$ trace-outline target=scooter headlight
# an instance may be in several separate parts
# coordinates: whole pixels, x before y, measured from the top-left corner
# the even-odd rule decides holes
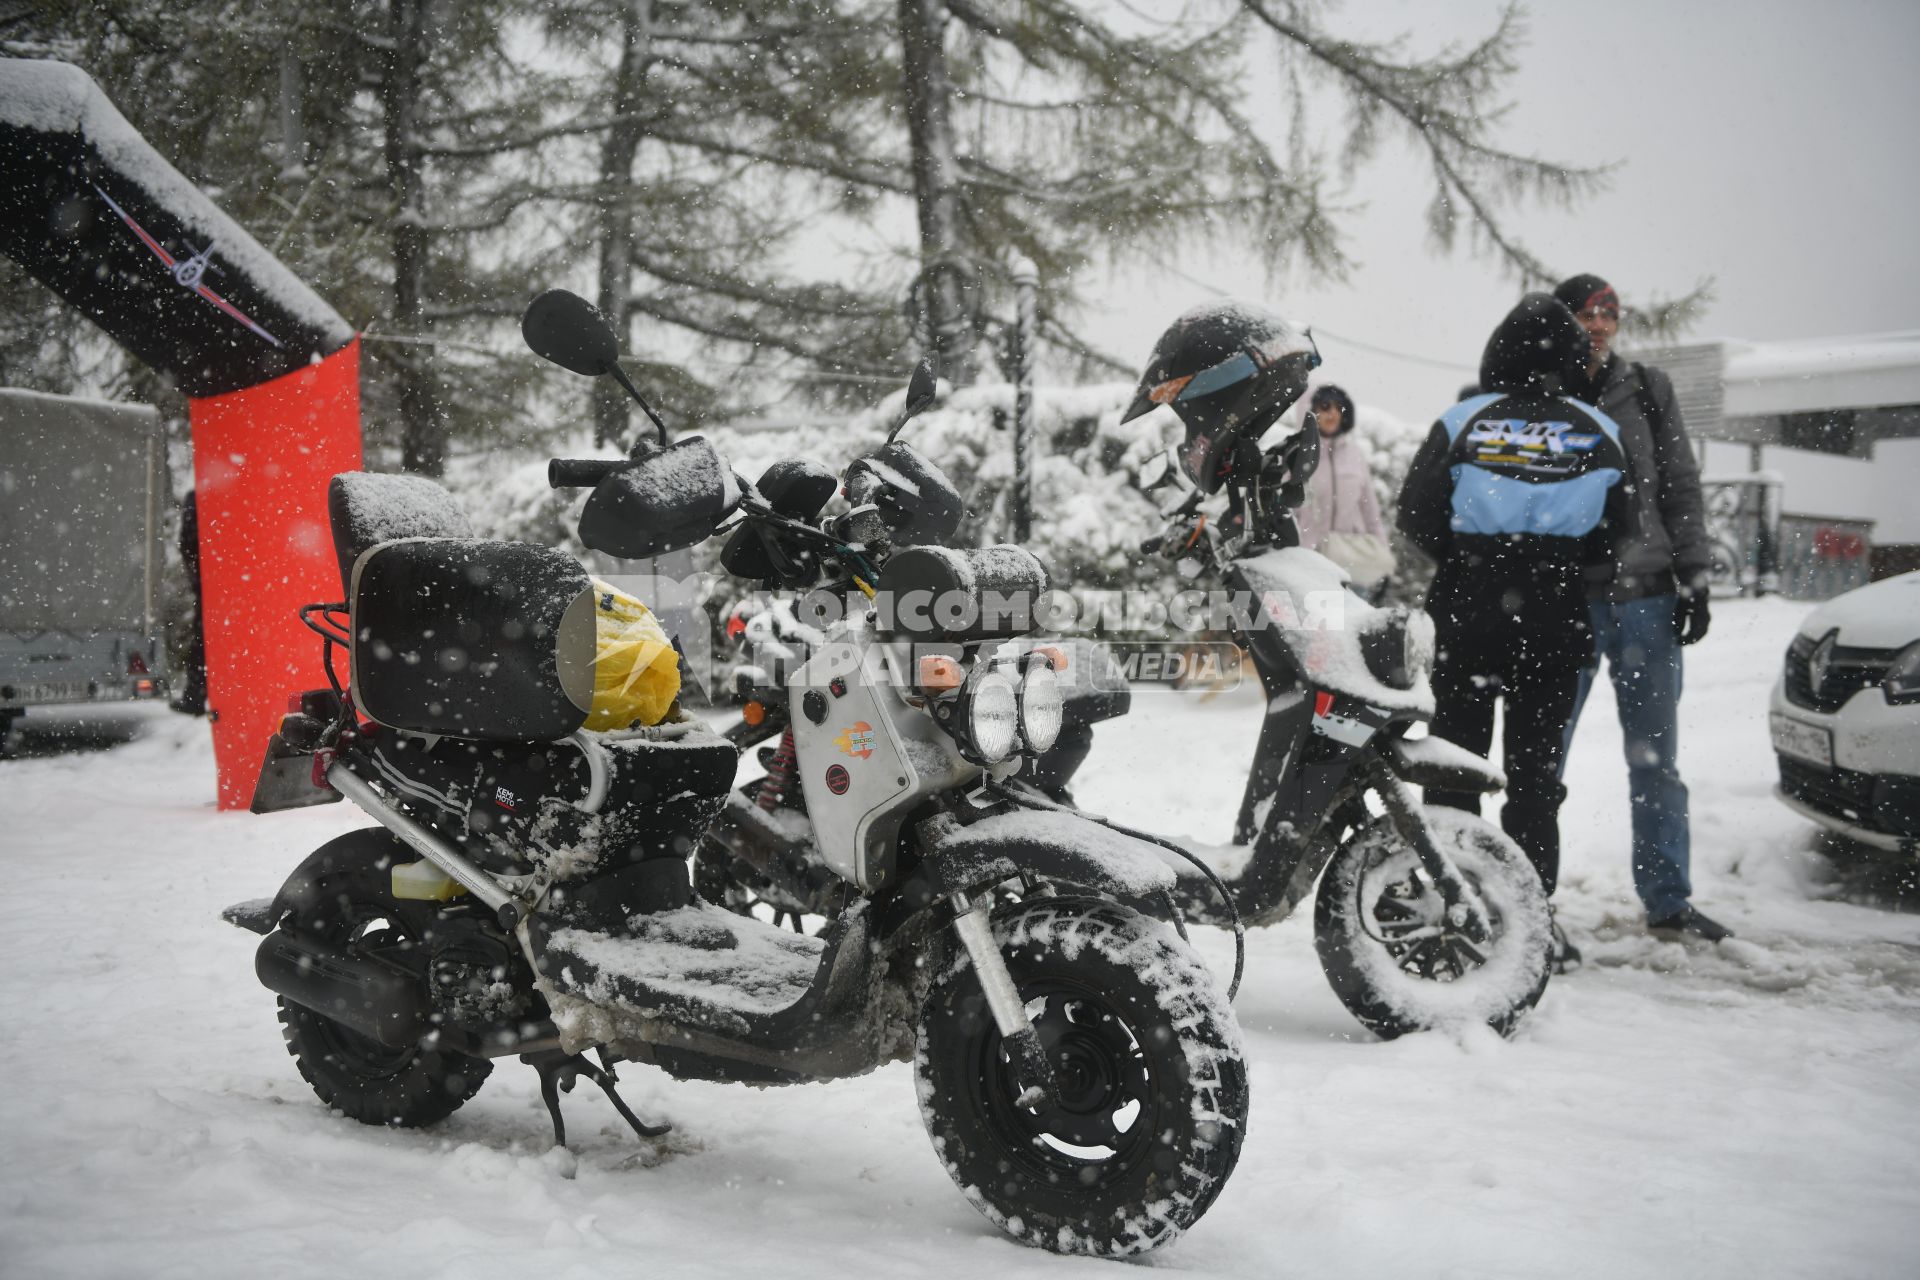
[[[1013,752],[1019,725],[1019,698],[1013,680],[1000,669],[994,668],[983,673],[974,683],[967,700],[965,713],[967,733],[975,754],[982,763],[998,763]]]
[[[1367,667],[1377,680],[1391,688],[1403,690],[1410,689],[1430,669],[1433,652],[1431,622],[1422,614],[1417,617],[1427,624],[1423,631],[1406,609],[1397,607],[1383,620],[1360,635],[1361,646]]]
[[[1020,689],[1019,728],[1027,750],[1036,755],[1046,752],[1055,744],[1062,726],[1064,711],[1064,695],[1059,678],[1048,659],[1037,657],[1029,661]]]

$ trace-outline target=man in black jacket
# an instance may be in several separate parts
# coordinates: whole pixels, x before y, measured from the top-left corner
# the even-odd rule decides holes
[[[1688,794],[1677,769],[1677,713],[1682,684],[1681,647],[1701,640],[1709,625],[1707,578],[1711,559],[1698,471],[1670,380],[1659,370],[1623,360],[1611,349],[1620,318],[1620,298],[1606,280],[1582,273],[1557,285],[1555,297],[1567,305],[1588,335],[1590,350],[1585,374],[1572,393],[1602,409],[1619,424],[1629,465],[1630,531],[1617,548],[1618,570],[1612,581],[1590,593],[1595,656],[1583,671],[1567,733],[1568,741],[1604,655],[1615,690],[1630,777],[1632,820],[1632,864],[1635,886],[1654,932],[1718,942],[1731,932],[1691,906]]]
[[[1619,429],[1605,414],[1560,393],[1581,372],[1586,340],[1570,311],[1546,294],[1530,294],[1505,318],[1488,343],[1480,371],[1484,392],[1451,407],[1435,424],[1412,464],[1399,499],[1399,525],[1439,566],[1426,604],[1438,635],[1433,732],[1483,756],[1490,750],[1495,701],[1506,700],[1502,763],[1508,779],[1501,825],[1525,851],[1551,896],[1560,862],[1557,812],[1566,793],[1558,775],[1582,669],[1592,656],[1587,598],[1588,582],[1610,576],[1618,523],[1626,517]],[[1428,790],[1428,802],[1478,811],[1479,795]]]

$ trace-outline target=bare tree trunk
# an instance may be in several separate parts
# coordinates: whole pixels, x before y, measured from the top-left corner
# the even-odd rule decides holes
[[[417,115],[423,90],[422,75],[432,36],[429,0],[389,0],[387,47],[379,90],[383,109],[385,165],[396,208],[390,231],[395,274],[392,325],[402,336],[420,336],[424,327],[428,235],[423,223],[421,158],[417,143]],[[403,470],[436,477],[443,473],[448,446],[448,425],[438,403],[430,346],[402,343],[393,357],[398,372]]]
[[[621,7],[622,50],[613,90],[615,122],[604,136],[601,155],[598,211],[600,251],[597,305],[621,336],[623,348],[631,331],[628,302],[633,266],[633,167],[643,131],[637,115],[653,44],[652,0],[627,0]],[[629,429],[631,404],[624,391],[608,378],[595,382],[593,406],[596,444],[625,444]]]
[[[921,249],[920,304],[925,313],[939,374],[957,383],[972,382],[976,373],[975,338],[969,310],[977,283],[973,262],[966,251],[961,220],[961,193],[950,107],[953,93],[944,52],[944,37],[948,16],[943,0],[898,0],[903,54],[903,75]]]

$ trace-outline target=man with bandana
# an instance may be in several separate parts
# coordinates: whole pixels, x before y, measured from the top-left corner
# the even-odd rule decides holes
[[[1708,574],[1710,554],[1697,466],[1669,377],[1658,369],[1622,359],[1612,348],[1622,312],[1619,297],[1609,282],[1589,272],[1566,279],[1553,291],[1586,330],[1591,348],[1585,384],[1571,387],[1573,395],[1600,408],[1619,425],[1629,468],[1627,494],[1633,509],[1613,580],[1589,595],[1595,657],[1582,672],[1574,712],[1566,728],[1568,747],[1581,709],[1604,659],[1616,694],[1631,788],[1632,865],[1635,888],[1645,907],[1650,931],[1662,936],[1718,943],[1732,933],[1691,905],[1688,792],[1678,772],[1678,704],[1682,687],[1682,647],[1703,639],[1709,624]]]

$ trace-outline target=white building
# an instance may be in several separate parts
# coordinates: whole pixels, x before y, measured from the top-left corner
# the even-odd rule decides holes
[[[1689,430],[1701,453],[1703,476],[1716,483],[1756,474],[1774,480],[1772,514],[1779,518],[1779,566],[1783,590],[1795,596],[1824,596],[1873,578],[1920,567],[1920,334],[1919,330],[1777,343],[1724,340],[1644,351],[1637,356],[1670,372]],[[1708,494],[1723,515],[1751,526],[1753,486],[1714,484]]]

